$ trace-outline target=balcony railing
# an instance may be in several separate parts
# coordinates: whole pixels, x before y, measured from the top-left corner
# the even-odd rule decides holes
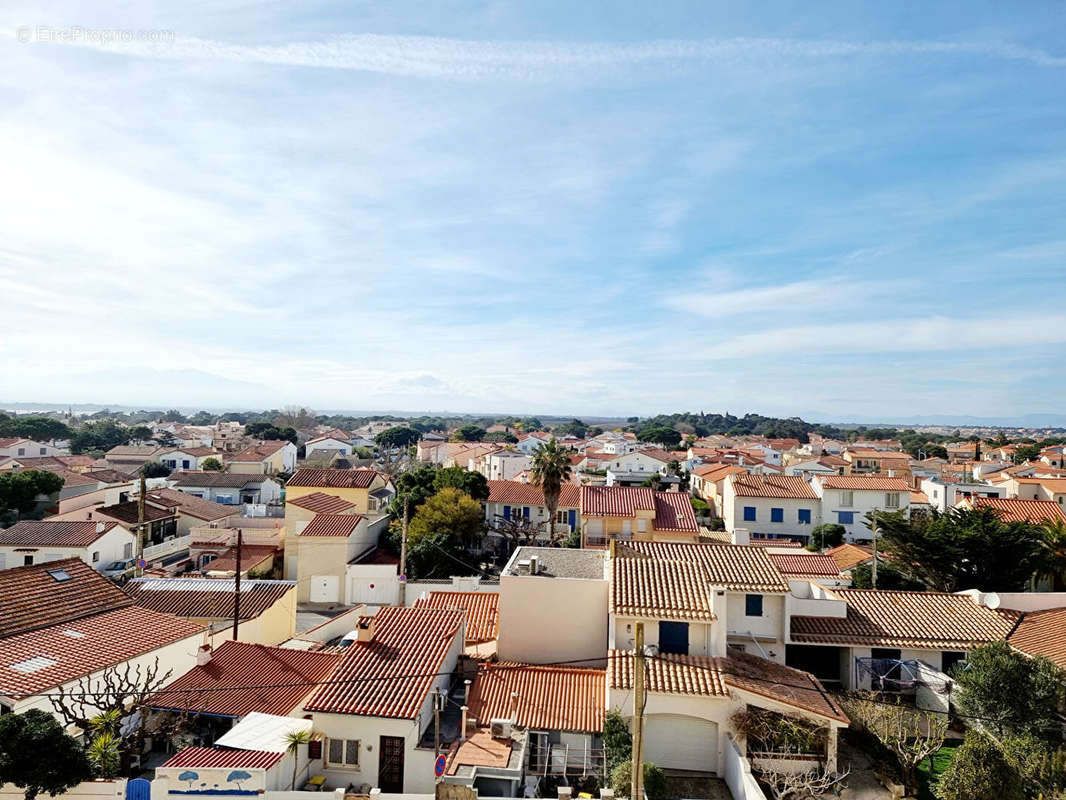
[[[578,776],[603,776],[605,771],[605,754],[603,748],[583,745],[551,744],[549,745],[530,745],[528,757],[528,771],[533,775]]]
[[[189,550],[191,536],[187,535],[182,537],[172,537],[159,544],[144,547],[142,553],[142,558],[146,561],[150,562],[178,552]]]

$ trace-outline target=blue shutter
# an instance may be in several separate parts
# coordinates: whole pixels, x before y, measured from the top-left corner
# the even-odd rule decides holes
[[[511,506],[504,505],[503,513],[505,520],[509,520],[511,517]]]
[[[784,515],[783,508],[771,508],[771,522],[776,523],[782,523],[784,520]]]
[[[530,507],[524,507],[523,512],[523,516],[528,519],[530,516]]]
[[[576,510],[571,508],[568,512],[568,522],[571,528],[572,529],[576,529]]]

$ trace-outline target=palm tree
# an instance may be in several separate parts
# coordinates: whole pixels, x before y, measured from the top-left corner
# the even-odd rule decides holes
[[[94,737],[86,750],[86,753],[98,776],[102,778],[112,778],[119,774],[121,763],[120,738],[110,731],[104,731],[99,733]]]
[[[553,435],[548,443],[542,444],[536,449],[532,457],[531,478],[533,483],[540,486],[549,512],[549,544],[555,544],[555,517],[562,486],[571,477],[571,467],[569,454],[558,446]]]
[[[293,757],[293,773],[291,786],[291,790],[295,792],[295,782],[297,777],[299,749],[301,745],[305,745],[312,741],[313,735],[311,731],[307,729],[300,730],[292,730],[286,733],[284,737],[284,741],[287,745],[286,749]]]

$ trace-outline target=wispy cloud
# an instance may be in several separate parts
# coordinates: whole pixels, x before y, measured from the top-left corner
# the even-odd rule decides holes
[[[677,68],[686,64],[767,62],[803,59],[844,59],[864,56],[895,57],[920,55],[939,56],[975,56],[1028,63],[1039,67],[1059,69],[1066,66],[1066,58],[1038,49],[1000,41],[841,41],[751,37],[691,40],[659,40],[631,43],[556,43],[525,41],[482,41],[419,36],[393,36],[362,34],[275,45],[250,45],[178,35],[172,42],[110,41],[87,37],[60,43],[111,53],[161,59],[228,61],[286,66],[364,71],[416,77],[533,79],[544,75],[604,70],[625,66]],[[4,31],[10,37],[34,37],[32,29]]]

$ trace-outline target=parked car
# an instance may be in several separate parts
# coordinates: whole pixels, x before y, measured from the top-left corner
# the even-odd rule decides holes
[[[135,575],[137,560],[135,559],[124,560],[111,562],[105,565],[101,571],[103,575],[121,584],[123,584]]]

